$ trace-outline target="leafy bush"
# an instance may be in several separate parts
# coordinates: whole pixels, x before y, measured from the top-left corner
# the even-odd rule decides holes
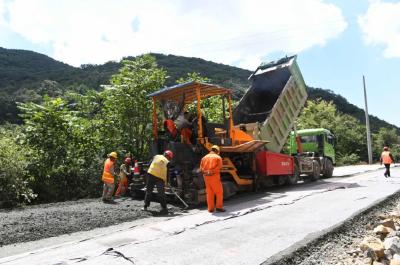
[[[29,147],[37,151],[37,156],[31,159],[29,169],[30,173],[34,176],[33,188],[39,195],[39,201],[55,201],[80,198],[94,195],[99,193],[100,176],[102,167],[101,163],[103,151],[99,129],[102,121],[92,120],[80,116],[82,113],[71,110],[66,101],[60,98],[52,99],[45,97],[43,104],[39,105],[32,103],[26,103],[20,105],[25,123],[24,129],[26,142]]]
[[[153,57],[145,55],[133,61],[123,61],[123,66],[118,74],[114,75],[111,81],[112,87],[101,92],[87,91],[85,95],[70,93],[63,98],[55,98],[45,97],[40,105],[33,103],[22,103],[18,105],[24,120],[24,139],[27,146],[36,152],[36,156],[31,158],[27,169],[33,177],[32,188],[37,193],[39,202],[58,201],[98,196],[101,191],[101,176],[105,155],[111,151],[120,150],[130,151],[138,157],[144,157],[149,149],[147,145],[151,135],[145,128],[147,124],[151,122],[151,102],[145,95],[162,87],[165,77],[165,72],[157,67]]]
[[[16,205],[20,203],[24,203],[29,202],[36,197],[29,186],[30,182],[27,169],[28,164],[28,160],[32,153],[24,147],[17,143],[17,139],[16,134],[19,132],[15,129],[13,133],[7,129],[0,128],[0,206],[7,207]]]
[[[354,165],[360,162],[360,158],[357,154],[351,153],[353,154],[347,154],[340,156],[338,156],[337,163],[338,166],[350,165]]]

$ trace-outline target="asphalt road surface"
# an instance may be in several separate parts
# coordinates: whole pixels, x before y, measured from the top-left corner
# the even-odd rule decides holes
[[[351,217],[400,190],[400,172],[398,168],[392,169],[392,178],[384,178],[382,169],[352,176],[346,175],[377,168],[377,166],[363,166],[356,169],[351,168],[335,170],[336,177],[315,182],[302,183],[289,187],[272,189],[265,192],[237,197],[225,203],[228,212],[211,214],[203,209],[197,209],[164,217],[151,217],[104,228],[26,243],[3,246],[0,250],[0,264],[95,264],[259,264],[281,252],[300,245],[305,244]]]

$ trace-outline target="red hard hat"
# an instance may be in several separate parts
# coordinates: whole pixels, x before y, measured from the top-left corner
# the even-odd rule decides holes
[[[164,156],[168,156],[170,160],[171,159],[173,158],[173,152],[169,150],[165,150],[167,151],[164,151]]]
[[[131,164],[131,158],[127,157],[129,158],[125,158],[124,163],[127,164]]]

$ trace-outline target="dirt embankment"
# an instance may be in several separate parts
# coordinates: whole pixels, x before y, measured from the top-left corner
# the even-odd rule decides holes
[[[152,202],[148,212],[140,211],[143,204],[143,200],[136,200],[129,198],[118,199],[116,204],[104,204],[100,199],[87,199],[57,203],[46,204],[31,206],[10,210],[0,210],[0,246],[36,240],[81,231],[87,231],[98,227],[102,227],[152,216],[157,216],[158,212],[161,208],[158,202]],[[172,205],[168,205],[170,208],[170,213],[176,213],[181,209]]]

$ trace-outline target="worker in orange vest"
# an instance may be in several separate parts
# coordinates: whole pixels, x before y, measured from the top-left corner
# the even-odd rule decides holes
[[[167,205],[165,197],[165,191],[164,189],[167,182],[168,170],[168,163],[172,160],[173,156],[173,151],[167,150],[161,155],[154,155],[153,159],[147,172],[146,191],[144,202],[144,206],[141,210],[147,211],[147,209],[150,205],[150,203],[154,186],[156,186],[157,190],[158,199],[162,207],[161,213],[168,213]]]
[[[116,197],[124,196],[128,187],[128,176],[132,175],[131,164],[132,161],[130,157],[126,157],[124,161],[120,168],[119,179],[119,183],[118,188],[115,194]]]
[[[394,163],[394,159],[387,146],[386,145],[383,149],[383,151],[380,158],[380,163],[384,165],[386,169],[384,175],[386,177],[390,177],[390,164],[393,163]]]
[[[106,160],[104,164],[104,168],[102,178],[103,183],[104,181],[103,189],[103,193],[102,198],[103,202],[108,203],[112,203],[112,195],[114,191],[114,178],[116,175],[114,170],[115,164],[117,157],[117,153],[115,152],[111,152]]]
[[[172,141],[176,141],[177,135],[178,137],[178,131],[175,122],[171,119],[165,119],[163,123],[164,129],[167,135],[170,139]]]
[[[206,187],[207,203],[209,213],[216,211],[221,212],[225,212],[225,209],[223,207],[223,189],[222,184],[220,178],[220,171],[222,167],[222,159],[219,155],[221,149],[215,145],[211,147],[210,153],[203,157],[200,165],[200,169],[203,174]],[[215,210],[214,202],[216,196],[216,208]]]

